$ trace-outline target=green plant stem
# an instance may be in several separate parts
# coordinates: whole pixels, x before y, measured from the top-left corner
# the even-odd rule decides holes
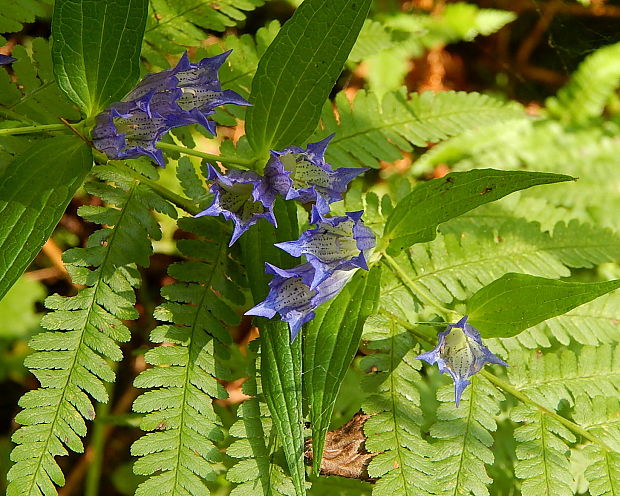
[[[491,373],[485,370],[481,370],[480,374],[491,382],[497,387],[507,392],[517,399],[539,410],[543,413],[551,417],[572,431],[586,439],[598,445],[607,451],[613,451],[606,443],[594,436],[582,427],[537,403],[509,383],[503,380]]]
[[[113,161],[114,165],[135,179],[151,188],[164,198],[192,215],[195,215],[200,212],[199,207],[188,199],[181,196],[173,192],[167,188],[132,169],[120,161]]]
[[[456,314],[456,312],[443,306],[443,304],[422,286],[413,281],[402,269],[392,257],[386,253],[382,253],[382,259],[399,277],[406,286],[410,289],[414,296],[424,303],[428,304],[439,310],[446,315]]]
[[[96,417],[94,424],[92,436],[89,448],[92,450],[92,458],[87,471],[85,483],[84,496],[98,496],[99,492],[105,445],[105,434],[106,426],[104,422],[99,419],[103,419],[109,414],[110,408],[109,403],[99,403],[96,407]],[[110,391],[111,387],[106,388]]]
[[[554,419],[575,433],[592,442],[598,445],[607,451],[614,451],[606,443],[595,436],[579,425],[548,409],[536,402],[520,391],[511,384],[503,380],[491,373],[483,369],[479,373],[498,388],[510,394],[517,399],[524,403],[537,409],[543,413]],[[435,343],[428,337],[414,329],[409,323],[388,311],[383,310],[380,312],[393,320],[406,329],[418,339],[425,342],[431,346]]]
[[[156,145],[158,149],[177,152],[182,154],[204,158],[208,160],[220,162],[223,164],[232,164],[245,169],[249,168],[254,161],[255,160],[250,160],[227,156],[210,154],[208,153],[199,151],[177,145],[160,142]]]
[[[29,134],[42,133],[52,131],[60,131],[67,130],[67,126],[64,124],[49,124],[45,125],[37,125],[20,127],[14,128],[0,129],[0,135],[16,135]],[[73,127],[78,127],[77,124]]]

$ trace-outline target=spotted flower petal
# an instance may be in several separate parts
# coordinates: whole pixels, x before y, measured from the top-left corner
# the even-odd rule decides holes
[[[222,90],[218,75],[218,71],[231,52],[230,50],[219,55],[203,59],[197,64],[190,63],[174,75],[178,82],[177,86],[182,93],[177,102],[180,108],[187,111],[195,109],[205,114],[211,114],[216,107],[226,104],[234,104],[244,106],[251,104],[232,90]]]
[[[438,334],[438,344],[436,348],[428,352],[418,355],[417,359],[423,360],[432,365],[437,363],[440,373],[448,372],[454,381],[455,395],[455,403],[457,408],[464,389],[471,382],[467,379],[481,370],[485,363],[489,363],[508,366],[508,364],[495,355],[483,344],[479,333],[474,327],[467,323],[467,314],[455,324],[449,324],[446,330]]]
[[[238,238],[261,218],[264,218],[276,227],[276,221],[273,211],[274,195],[267,187],[263,178],[254,172],[248,171],[231,170],[226,174],[222,174],[209,164],[209,179],[214,181],[211,187],[211,191],[215,196],[213,203],[205,210],[196,215],[197,217],[204,216],[214,216],[223,215],[226,219],[233,220],[235,226],[229,246],[233,244]]]
[[[286,199],[294,199],[303,203],[316,202],[323,214],[329,210],[328,204],[341,200],[344,193],[350,181],[369,169],[361,168],[342,168],[335,170],[324,160],[324,154],[328,144],[334,136],[333,134],[318,142],[309,144],[305,150],[296,146],[292,146],[280,151],[271,151],[271,158],[265,169],[265,173],[270,185],[275,191]]]
[[[277,312],[283,320],[289,323],[291,342],[295,339],[303,325],[313,319],[315,315],[314,311],[318,306],[336,296],[353,275],[353,271],[337,271],[312,290],[309,286],[314,278],[314,268],[309,263],[287,270],[281,269],[266,262],[266,272],[274,276],[269,284],[270,290],[266,299],[262,302],[246,312],[246,315],[253,315],[273,318]]]
[[[147,156],[163,167],[164,161],[162,152],[156,147],[157,143],[170,129],[198,122],[202,118],[201,114],[185,113],[181,115],[175,115],[156,112],[146,112],[142,100],[128,102],[117,102],[96,117],[96,126],[93,131],[92,137],[94,146],[107,155],[111,159],[119,159],[136,158],[142,155]],[[165,104],[160,103],[160,109]]]
[[[366,257],[375,246],[375,237],[372,231],[364,225],[361,219],[363,211],[349,212],[345,216],[328,218],[322,215],[317,207],[313,205],[313,210],[311,222],[318,227],[303,232],[298,241],[282,242],[275,245],[295,257],[305,255],[308,261],[315,269],[314,277],[310,285],[311,290],[315,288],[337,270],[351,270],[357,268],[368,270]]]
[[[135,102],[119,102],[97,116],[96,125],[92,135],[93,143],[96,148],[104,153],[111,159],[137,158],[142,155],[148,156],[161,166],[165,165],[162,151],[157,149],[155,145],[170,128],[164,117],[149,117],[146,113],[139,109]]]
[[[135,158],[141,155],[149,156],[161,166],[164,166],[163,155],[156,147],[157,142],[171,129],[195,123],[203,126],[214,136],[216,132],[215,122],[207,118],[214,113],[217,106],[227,104],[249,105],[249,103],[232,90],[222,90],[218,77],[218,70],[231,52],[227,52],[218,56],[207,58],[196,64],[191,64],[186,52],[181,58],[178,64],[173,68],[147,75],[121,102],[114,103],[97,117],[96,126],[93,132],[93,143],[111,159]]]
[[[16,60],[18,60],[13,57],[1,54],[0,55],[0,65],[5,65],[10,64],[16,61]]]

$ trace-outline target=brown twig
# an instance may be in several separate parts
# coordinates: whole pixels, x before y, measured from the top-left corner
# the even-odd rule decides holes
[[[562,0],[553,0],[544,6],[542,13],[534,28],[523,41],[517,51],[516,57],[516,61],[519,66],[523,66],[527,65],[530,57],[535,48],[536,48],[562,5]]]

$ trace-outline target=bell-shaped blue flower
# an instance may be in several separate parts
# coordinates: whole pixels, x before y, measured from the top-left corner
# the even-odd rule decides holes
[[[223,215],[226,219],[234,221],[233,235],[229,243],[229,247],[246,231],[260,219],[264,218],[276,227],[276,221],[273,211],[273,206],[275,198],[273,194],[267,187],[264,178],[251,171],[232,170],[224,174],[219,173],[213,166],[209,165],[208,178],[214,181],[211,187],[211,191],[215,196],[213,203],[205,210],[196,215],[195,217]]]
[[[417,359],[427,361],[430,365],[437,363],[440,373],[448,372],[454,381],[455,397],[455,403],[457,408],[464,389],[471,382],[467,379],[481,370],[485,363],[489,363],[508,366],[508,364],[495,355],[483,344],[479,333],[474,327],[467,323],[468,316],[466,315],[455,324],[449,324],[446,330],[438,334],[438,345],[433,350],[418,355]]]
[[[309,144],[305,150],[296,146],[292,146],[280,151],[271,151],[271,158],[265,169],[265,174],[271,186],[275,191],[286,199],[293,199],[304,203],[315,202],[324,215],[329,209],[328,204],[341,200],[350,181],[367,170],[367,168],[342,168],[334,170],[324,159],[324,154],[328,144],[334,136],[333,134],[318,142]]]
[[[218,56],[207,58],[196,64],[191,64],[186,52],[182,57],[176,67],[156,73],[149,74],[120,102],[114,103],[97,117],[96,124],[92,137],[95,147],[112,159],[135,158],[140,155],[149,156],[161,166],[164,166],[163,155],[156,147],[157,142],[172,128],[193,124],[200,124],[212,134],[216,133],[215,122],[207,118],[214,113],[216,107],[224,104],[251,105],[244,99],[232,90],[222,90],[218,77],[218,70],[231,52],[227,52]]]
[[[266,273],[273,274],[273,279],[269,282],[270,290],[266,299],[245,313],[247,315],[261,316],[272,319],[277,312],[283,320],[289,323],[291,342],[296,338],[303,324],[313,319],[315,315],[314,311],[318,306],[336,296],[351,278],[354,272],[346,271],[337,271],[312,290],[309,286],[314,278],[314,267],[307,263],[288,270],[281,269],[266,262]]]
[[[232,49],[219,55],[203,59],[197,64],[188,63],[174,76],[178,81],[177,87],[181,89],[183,95],[176,101],[181,108],[188,111],[196,109],[208,116],[216,107],[227,104],[233,104],[243,106],[252,105],[233,90],[222,90],[218,77],[218,71],[232,51]]]
[[[249,106],[249,102],[232,90],[222,90],[218,75],[218,71],[231,52],[230,50],[219,55],[205,58],[195,64],[190,62],[186,51],[175,67],[156,73],[149,74],[125,97],[123,101],[138,100],[147,98],[151,99],[151,105],[158,100],[157,96],[171,94],[172,98],[165,98],[166,102],[170,101],[174,102],[174,109],[169,110],[177,113],[188,112],[195,110],[203,114],[205,118],[213,113],[215,108],[221,105],[230,104]],[[209,125],[204,125],[209,129]]]
[[[170,127],[166,119],[161,116],[150,116],[138,107],[135,102],[117,102],[96,117],[96,126],[93,131],[92,136],[93,143],[96,148],[112,159],[119,159],[136,158],[142,155],[148,156],[160,166],[165,166],[162,151],[156,148],[156,143],[169,131]]]
[[[314,277],[310,285],[311,290],[315,288],[337,270],[352,270],[356,268],[368,269],[366,257],[376,244],[375,236],[371,230],[365,226],[361,218],[364,211],[349,212],[344,216],[330,218],[323,216],[317,207],[313,205],[311,223],[316,224],[317,228],[304,231],[297,241],[282,242],[275,245],[295,257],[305,255],[308,261],[315,269]]]
[[[2,54],[0,54],[0,65],[5,65],[10,64],[16,61],[17,60],[13,57]]]

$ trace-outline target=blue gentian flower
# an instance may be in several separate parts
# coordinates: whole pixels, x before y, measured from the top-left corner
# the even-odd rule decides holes
[[[218,71],[230,52],[204,59],[196,64],[190,63],[187,53],[182,56],[176,67],[148,75],[121,101],[113,104],[96,118],[96,127],[93,132],[93,142],[96,148],[105,153],[110,159],[135,158],[140,155],[149,156],[161,166],[164,165],[163,154],[156,148],[156,144],[170,129],[195,123],[204,126],[211,134],[216,135],[215,122],[207,118],[215,112],[216,107],[225,104],[250,105],[246,100],[232,90],[222,90],[218,77]]]
[[[196,217],[222,215],[227,219],[234,221],[234,230],[229,245],[230,246],[246,231],[253,225],[257,223],[260,218],[264,218],[276,227],[276,221],[273,211],[273,206],[275,198],[272,191],[267,187],[264,178],[251,171],[230,170],[225,174],[220,173],[209,164],[208,178],[214,181],[211,187],[211,191],[215,196],[213,203],[205,210],[196,215]]]
[[[16,59],[10,56],[0,54],[0,65],[5,65],[10,64],[16,61]]]
[[[455,403],[457,408],[464,388],[471,383],[467,378],[480,371],[485,363],[489,363],[508,366],[508,364],[495,355],[483,344],[479,333],[474,327],[467,323],[468,316],[466,315],[455,324],[449,324],[446,330],[438,334],[438,344],[436,348],[428,352],[418,355],[417,359],[427,361],[430,365],[437,363],[440,373],[448,372],[454,381],[455,395]]]
[[[277,312],[285,322],[289,323],[291,343],[295,340],[303,324],[313,319],[315,315],[314,311],[318,306],[336,296],[353,275],[353,271],[336,271],[315,288],[311,290],[310,285],[314,278],[314,267],[308,263],[287,270],[281,269],[266,262],[266,273],[273,274],[273,279],[269,282],[270,290],[266,299],[245,313],[247,315],[263,316],[271,319]]]
[[[93,131],[92,138],[95,147],[112,159],[119,159],[136,158],[142,155],[148,156],[160,166],[164,166],[164,158],[161,150],[156,148],[156,143],[171,129],[165,117],[149,115],[138,107],[135,102],[117,102],[96,117],[96,126]]]
[[[265,174],[271,186],[275,191],[286,199],[293,199],[304,203],[315,202],[323,214],[329,212],[328,204],[341,200],[344,193],[350,181],[367,170],[367,168],[342,168],[335,170],[324,159],[324,154],[328,144],[334,136],[333,134],[318,142],[309,144],[305,150],[296,146],[292,146],[280,151],[271,151],[271,157],[265,169]]]
[[[311,222],[318,227],[303,232],[297,241],[282,242],[275,245],[295,257],[305,255],[308,261],[315,269],[314,277],[310,285],[311,290],[315,288],[336,270],[352,270],[356,268],[368,269],[366,257],[371,249],[375,247],[375,237],[372,231],[364,225],[361,219],[363,211],[349,212],[344,216],[330,218],[323,216],[317,207],[313,206]]]
[[[194,123],[201,123],[202,115],[198,112],[194,113],[170,114],[154,112],[154,109],[164,110],[165,103],[160,102],[156,106],[150,106],[147,113],[144,101],[115,102],[107,109],[96,116],[96,125],[92,134],[93,143],[98,150],[104,153],[111,159],[121,159],[136,158],[142,155],[147,156],[156,162],[161,167],[165,166],[163,154],[155,145],[170,129]]]

